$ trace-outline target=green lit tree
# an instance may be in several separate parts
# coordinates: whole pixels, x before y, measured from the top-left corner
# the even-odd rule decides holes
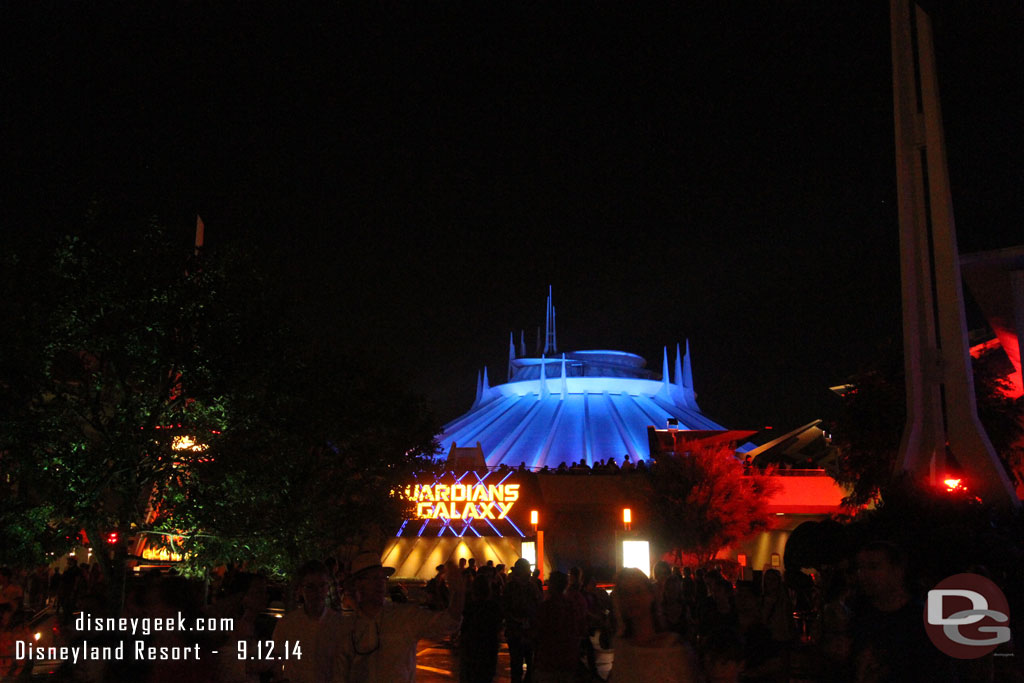
[[[194,453],[173,449],[179,424],[199,433],[221,428],[224,408],[213,388],[214,377],[204,350],[205,338],[213,328],[203,316],[220,285],[218,273],[189,262],[189,244],[174,244],[156,224],[148,228],[121,238],[115,246],[71,236],[8,260],[5,276],[8,293],[2,304],[4,320],[19,322],[5,327],[1,344],[5,351],[0,369],[0,394],[4,412],[0,422],[0,450],[11,490],[4,509],[3,534],[26,540],[18,545],[21,563],[44,560],[50,536],[68,544],[77,541],[82,530],[95,549],[94,556],[113,587],[130,550],[126,541],[133,534],[145,532],[151,504],[177,469],[187,467]]]
[[[306,560],[325,557],[340,546],[358,543],[375,528],[389,533],[398,527],[405,511],[400,493],[415,471],[426,464],[425,457],[436,453],[436,424],[418,399],[399,389],[396,379],[369,364],[358,365],[322,358],[315,363],[300,358],[274,363],[252,377],[259,382],[234,394],[225,429],[216,439],[215,457],[176,479],[167,494],[174,507],[161,528],[169,532],[186,527],[200,531],[184,540],[191,567],[198,569],[223,561],[243,561],[284,575]]]
[[[220,560],[244,561],[285,570],[301,559],[352,537],[371,517],[387,524],[402,504],[388,495],[422,454],[434,452],[434,426],[421,403],[396,388],[394,380],[367,363],[344,362],[302,323],[271,258],[248,249],[196,255],[188,239],[174,239],[153,223],[142,231],[124,230],[115,241],[74,237],[6,258],[0,315],[12,322],[0,331],[0,473],[6,494],[0,502],[0,538],[13,544],[0,551],[22,564],[41,561],[49,551],[66,549],[84,531],[112,587],[117,586],[135,538],[175,539],[197,572]],[[182,448],[181,437],[191,437],[197,448]]]
[[[720,446],[699,448],[685,455],[663,455],[656,460],[648,475],[629,478],[638,488],[637,499],[646,500],[651,525],[656,539],[665,552],[674,552],[681,559],[684,553],[695,555],[700,565],[705,565],[723,548],[733,545],[769,528],[772,518],[767,509],[768,500],[777,488],[768,475],[756,468],[746,468],[730,448]]]

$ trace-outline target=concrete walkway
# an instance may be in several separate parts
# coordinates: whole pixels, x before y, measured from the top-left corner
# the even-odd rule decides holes
[[[421,640],[418,645],[416,683],[435,683],[457,681],[459,676],[457,653],[451,647],[447,642]],[[509,659],[507,645],[502,643],[498,655],[497,674],[494,679],[494,683],[510,683],[509,668]]]

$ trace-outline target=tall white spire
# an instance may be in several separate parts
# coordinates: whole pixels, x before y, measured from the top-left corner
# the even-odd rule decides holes
[[[684,387],[682,365],[682,356],[680,350],[680,346],[677,342],[676,348],[675,365],[673,378],[673,382],[676,386],[681,388]]]
[[[510,332],[509,352],[508,373],[507,381],[510,381],[512,373],[513,363],[516,357],[516,352],[514,340],[514,333]]]
[[[481,374],[479,370],[478,372],[476,381],[476,385],[475,398],[473,404],[474,408],[480,404],[482,396],[482,383]]]
[[[557,343],[555,313],[555,308],[553,305],[552,290],[552,286],[549,284],[549,293],[547,298],[546,307],[545,340],[542,354],[557,354]]]
[[[693,390],[694,386],[693,384],[691,360],[689,342],[686,338],[685,347],[686,351],[683,360],[683,378],[682,385],[687,388]]]
[[[666,401],[670,402],[674,402],[672,387],[670,380],[669,369],[669,365],[667,351],[667,345],[663,349],[661,388],[657,393],[657,396]]]
[[[557,353],[557,344],[556,321],[556,309],[552,303],[551,312],[551,327],[552,349],[552,353]]]

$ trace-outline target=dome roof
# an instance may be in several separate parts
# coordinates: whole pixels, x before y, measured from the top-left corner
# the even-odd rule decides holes
[[[469,446],[479,442],[488,466],[525,464],[528,468],[552,467],[582,459],[588,466],[610,457],[620,463],[627,453],[633,462],[650,459],[647,427],[664,428],[674,419],[680,429],[717,430],[726,429],[700,413],[692,383],[688,349],[682,358],[677,347],[674,382],[670,382],[666,349],[661,380],[644,368],[645,361],[635,354],[605,350],[568,353],[558,358],[510,358],[512,381],[490,388],[485,373],[478,385],[477,399],[469,412],[445,425],[439,439],[444,453],[454,445]]]

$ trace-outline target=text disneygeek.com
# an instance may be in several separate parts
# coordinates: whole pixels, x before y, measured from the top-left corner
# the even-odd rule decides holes
[[[234,618],[196,618],[188,621],[179,611],[176,617],[155,618],[151,617],[134,618],[95,617],[88,613],[79,613],[75,619],[75,629],[79,632],[118,632],[124,634],[147,636],[154,632],[199,632],[232,631],[234,627]]]
[[[146,637],[158,632],[231,632],[234,628],[234,618],[195,618],[187,619],[180,613],[173,617],[114,618],[93,616],[87,613],[78,613],[74,622],[74,628],[81,634],[102,634],[103,645],[90,644],[87,638],[75,645],[42,647],[31,641],[15,640],[15,659],[20,660],[81,662],[86,661],[107,661],[124,660],[127,654],[129,658],[146,661],[198,660],[201,656],[201,646],[195,643],[175,646],[154,646],[144,639],[124,640],[116,644],[110,644],[110,638]],[[210,650],[210,654],[218,654],[216,650]]]

